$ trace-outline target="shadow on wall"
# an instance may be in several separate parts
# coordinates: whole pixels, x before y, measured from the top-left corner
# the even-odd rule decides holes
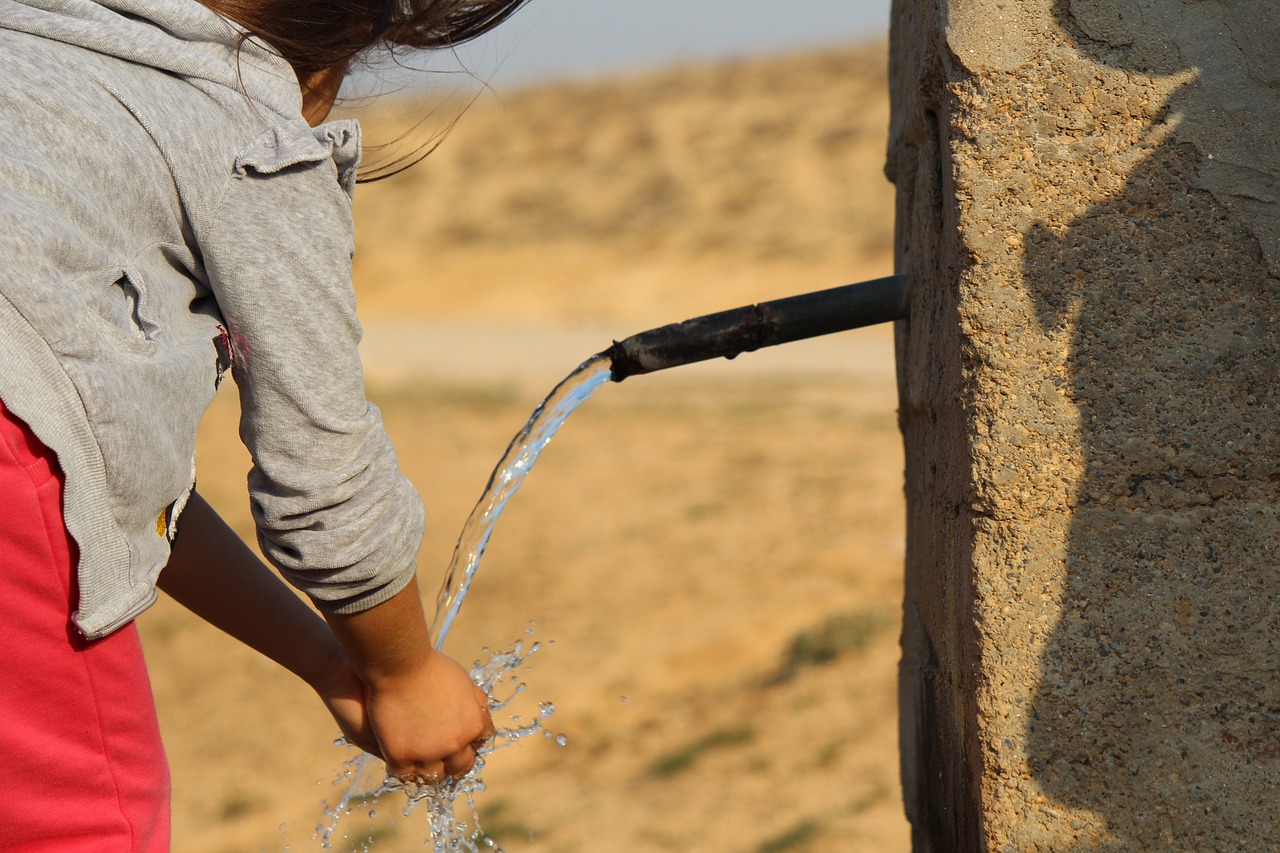
[[[1142,74],[1193,73],[1149,132],[1165,139],[1129,176],[1124,192],[1076,217],[1065,230],[1038,225],[1027,235],[1024,274],[1045,335],[1069,341],[1068,389],[1080,414],[1084,474],[1066,545],[1066,584],[1061,619],[1047,641],[1026,744],[1033,774],[1047,795],[1074,811],[1088,811],[1105,821],[1112,840],[1103,849],[1167,850],[1280,849],[1280,430],[1280,63],[1275,62],[1280,10],[1273,0],[1059,0],[1055,18],[1082,54],[1101,66]]]

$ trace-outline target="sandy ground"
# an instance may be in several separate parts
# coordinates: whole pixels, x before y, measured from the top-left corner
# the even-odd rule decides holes
[[[568,743],[537,739],[493,755],[479,806],[483,829],[510,853],[518,851],[891,851],[909,848],[897,779],[896,689],[902,548],[901,450],[896,424],[891,331],[877,327],[609,385],[569,420],[507,511],[446,649],[465,662],[532,633],[544,646],[525,673],[528,718],[542,699],[558,706],[548,726]],[[361,188],[359,277],[369,386],[430,513],[419,577],[433,598],[458,531],[507,441],[550,387],[586,356],[639,329],[709,311],[888,273],[889,188],[878,175],[884,136],[883,50],[860,49],[519,93],[473,108],[444,147],[400,182]],[[330,745],[337,730],[305,686],[163,600],[141,620],[174,775],[175,851],[319,850],[312,833],[346,752]],[[207,418],[198,461],[201,490],[245,536],[251,536],[243,484],[249,461],[234,439],[235,394],[224,392]],[[669,176],[659,209],[640,226],[613,219],[605,162],[622,154],[587,150],[600,135],[629,151],[641,129],[650,140],[627,156],[624,196],[659,173]],[[423,822],[380,802],[375,820],[348,820],[351,838],[333,849],[427,850]],[[680,135],[719,93],[715,138]],[[580,221],[546,239],[529,222],[553,222],[567,210]],[[464,199],[450,182],[469,157],[475,174]],[[510,207],[513,186],[529,196],[541,184],[560,191]],[[827,163],[850,183],[810,181]],[[534,143],[580,151],[565,164]],[[773,168],[753,148],[773,138]],[[593,123],[574,113],[595,105]]]

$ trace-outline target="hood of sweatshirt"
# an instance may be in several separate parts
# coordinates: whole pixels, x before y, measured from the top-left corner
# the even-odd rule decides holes
[[[421,504],[395,465],[394,452],[361,384],[351,262],[354,247],[349,196],[359,157],[359,132],[354,120],[310,127],[302,116],[298,82],[288,62],[195,0],[0,0],[0,342],[0,400],[57,454],[65,480],[62,516],[79,550],[79,598],[73,619],[87,637],[103,636],[123,624],[155,600],[155,579],[168,560],[179,514],[192,487],[196,429],[228,364],[235,373],[248,426],[241,433],[261,474],[250,486],[265,552],[325,606],[362,609],[395,594],[411,576],[421,535]]]
[[[280,55],[257,39],[245,37],[243,31],[196,0],[0,0],[0,27],[33,34],[186,77],[202,79],[245,92],[252,99],[285,116],[300,113],[301,97],[293,69]]]

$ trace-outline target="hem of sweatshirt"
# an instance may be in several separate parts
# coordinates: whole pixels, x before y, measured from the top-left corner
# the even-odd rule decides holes
[[[352,597],[339,600],[326,600],[318,599],[313,595],[309,595],[315,607],[324,614],[348,615],[365,611],[389,600],[406,588],[416,575],[416,566],[384,586]]]
[[[156,600],[155,589],[149,584],[135,584],[131,570],[131,551],[110,510],[103,458],[89,424],[81,398],[50,347],[14,305],[0,293],[0,339],[4,342],[0,368],[0,398],[11,412],[27,424],[39,440],[55,452],[64,475],[64,524],[79,548],[80,599],[71,619],[88,639],[101,638],[127,623]],[[92,555],[94,567],[91,580],[85,576],[86,555]],[[100,589],[109,591],[100,598],[96,593]]]

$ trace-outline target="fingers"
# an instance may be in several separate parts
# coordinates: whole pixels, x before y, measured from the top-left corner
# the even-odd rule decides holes
[[[422,786],[430,786],[438,784],[444,777],[441,768],[429,771],[417,771],[407,774],[393,774],[398,781],[404,785],[410,788]]]
[[[419,767],[407,772],[397,772],[392,774],[403,783],[417,785],[436,785],[446,777],[458,779],[467,775],[475,764],[477,753],[475,745],[468,745],[442,761]]]
[[[488,697],[474,683],[465,669],[446,656],[435,654],[427,659],[421,668],[370,683],[367,689],[369,721],[386,758],[389,774],[408,784],[427,784],[465,776],[474,766],[478,752],[495,734],[488,707]]]
[[[474,746],[468,745],[457,753],[445,759],[443,766],[444,773],[453,778],[460,778],[466,775],[474,765],[477,754]]]
[[[489,707],[489,697],[478,685],[475,689],[475,694],[483,719],[483,731],[473,744],[482,744],[492,739],[496,734],[496,729],[492,719]]]

